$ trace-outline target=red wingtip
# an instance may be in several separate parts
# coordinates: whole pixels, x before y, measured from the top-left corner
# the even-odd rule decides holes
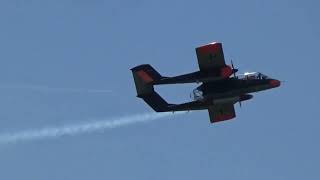
[[[222,43],[214,42],[203,46],[198,47],[197,49],[199,53],[204,54],[208,54],[212,53],[215,54],[220,50],[222,45],[220,44]]]
[[[229,120],[235,117],[235,115],[233,114],[225,114],[217,116],[216,116],[213,121],[214,122],[218,122],[222,121]]]

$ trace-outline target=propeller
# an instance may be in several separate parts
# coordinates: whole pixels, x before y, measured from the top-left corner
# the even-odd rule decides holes
[[[234,68],[234,65],[232,60],[231,59],[231,64],[234,77],[237,78],[239,77],[236,76],[236,72],[238,72],[238,69]]]

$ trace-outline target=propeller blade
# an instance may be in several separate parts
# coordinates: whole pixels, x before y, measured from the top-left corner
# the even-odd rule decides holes
[[[234,67],[232,59],[231,60],[231,65],[234,70]]]
[[[235,78],[237,78],[236,73],[237,71],[238,73],[238,69],[235,69],[234,66],[232,59],[231,60],[231,64],[234,77]]]

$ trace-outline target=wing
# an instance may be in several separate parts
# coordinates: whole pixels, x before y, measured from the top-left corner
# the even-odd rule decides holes
[[[223,51],[222,44],[217,42],[213,42],[213,43],[196,48],[196,52],[200,71],[205,72],[211,72],[215,69],[218,70],[224,67],[228,67],[225,63],[224,55]]]
[[[208,110],[210,119],[210,122],[213,123],[228,120],[232,119],[232,118],[236,117],[235,112],[234,105],[232,104],[220,104],[222,105],[209,106]]]

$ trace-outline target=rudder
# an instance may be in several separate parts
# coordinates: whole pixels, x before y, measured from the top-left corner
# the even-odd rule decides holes
[[[156,83],[155,82],[159,81],[162,77],[151,65],[147,64],[143,64],[135,67],[131,69],[134,78],[137,91],[138,95],[142,95],[150,93],[154,91],[152,85]]]
[[[152,83],[154,81],[154,77],[153,77],[149,74],[147,70],[146,65],[141,65],[131,69],[133,76],[137,92],[137,96],[139,97],[145,95],[150,94],[154,92],[154,89]]]

